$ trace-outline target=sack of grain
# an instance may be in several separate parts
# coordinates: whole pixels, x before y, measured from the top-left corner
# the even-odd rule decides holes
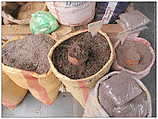
[[[22,101],[26,94],[28,90],[25,89],[20,87],[13,82],[3,71],[2,76],[2,104],[8,108],[11,109],[17,108],[15,107]]]
[[[113,64],[112,68],[115,70],[120,70],[125,71],[134,76],[140,79],[144,77],[149,74],[150,71],[155,61],[155,54],[153,48],[152,48],[150,43],[146,40],[142,38],[138,37],[132,37],[134,38],[126,39],[123,45],[119,44],[116,48],[116,59]]]
[[[86,104],[85,111],[83,117],[151,117],[152,113],[151,98],[150,93],[143,83],[141,81],[125,72],[123,72],[116,71],[108,74],[98,81],[94,89],[92,89],[89,96]]]
[[[87,24],[94,18],[95,12],[95,4],[97,3],[93,2],[85,2],[82,1],[78,2],[46,2],[47,6],[49,10],[58,20],[61,24],[71,26],[78,26],[82,25]]]
[[[58,95],[61,82],[56,78],[52,72],[51,72],[49,63],[47,58],[47,54],[49,50],[55,43],[54,39],[47,35],[28,35],[28,36],[22,39],[15,40],[11,40],[4,44],[2,50],[2,71],[8,75],[11,80],[19,86],[30,91],[34,97],[45,104],[51,104],[54,102]]]
[[[52,71],[59,80],[66,86],[66,90],[72,94],[74,98],[76,98],[83,107],[84,107],[88,97],[90,89],[95,85],[99,78],[100,78],[109,71],[110,68],[113,62],[114,56],[115,55],[113,47],[109,38],[104,32],[100,31],[96,37],[92,38],[91,34],[89,33],[87,29],[85,30],[81,30],[76,32],[70,33],[67,35],[61,38],[51,49],[48,55],[50,66],[51,64],[51,69]],[[72,57],[71,53],[79,56],[78,58]],[[84,63],[87,62],[87,64]]]
[[[5,3],[2,8],[2,15],[4,24],[29,24],[30,18],[31,18],[31,14],[33,14],[35,12],[40,10],[44,10],[44,12],[47,8],[46,7],[45,2],[5,2]]]

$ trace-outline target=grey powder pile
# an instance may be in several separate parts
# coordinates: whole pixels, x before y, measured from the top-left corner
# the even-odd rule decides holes
[[[126,72],[115,75],[114,75],[100,84],[99,89],[99,99],[100,103],[109,115],[113,117],[146,117],[148,113],[147,97],[146,97],[145,93],[139,86],[136,82],[136,81],[131,78]]]
[[[46,35],[42,35],[43,34],[39,35],[30,35],[25,37],[24,39],[13,41],[5,45],[2,49],[2,63],[8,66],[14,67],[20,69],[26,70],[28,71],[32,71],[37,73],[40,74],[48,72],[48,71],[50,67],[47,56],[50,49],[55,43],[55,41],[50,37]]]

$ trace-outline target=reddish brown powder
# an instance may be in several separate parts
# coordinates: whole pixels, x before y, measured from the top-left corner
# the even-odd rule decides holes
[[[58,71],[72,79],[78,79],[87,77],[92,75],[99,71],[105,64],[109,59],[110,55],[110,48],[108,43],[105,39],[101,34],[96,34],[98,35],[92,38],[91,34],[88,32],[85,33],[82,33],[69,39],[62,43],[56,48],[52,57],[52,60],[54,64]],[[68,60],[68,55],[69,55],[74,58],[79,62],[81,62],[76,65],[75,65]]]

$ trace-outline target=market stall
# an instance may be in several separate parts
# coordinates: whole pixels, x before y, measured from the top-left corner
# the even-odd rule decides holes
[[[40,105],[49,105],[49,107],[45,106],[41,108],[37,115],[33,113],[24,117],[32,117],[32,115],[39,117],[54,117],[50,113],[46,112],[42,115],[42,110],[55,110],[57,104],[59,100],[66,103],[70,101],[71,103],[68,108],[72,108],[73,114],[67,113],[69,116],[92,117],[152,117],[152,93],[142,82],[145,77],[149,76],[155,61],[155,52],[150,42],[147,38],[143,38],[139,35],[148,28],[148,24],[153,21],[140,11],[141,10],[135,8],[132,3],[124,2],[82,2],[5,2],[2,7],[2,17],[3,21],[2,26],[2,66],[3,80],[7,80],[11,82],[4,82],[2,92],[3,96],[2,104],[8,108],[12,108],[16,109],[25,103],[25,98],[26,92],[30,92],[33,97],[42,104],[30,108],[37,111]],[[121,89],[121,84],[123,88],[130,89],[133,93],[125,92],[116,92],[117,88]],[[118,74],[118,81],[120,78],[120,82],[114,82],[115,78],[109,78],[114,74]],[[107,86],[100,89],[99,86],[103,80]],[[106,88],[106,87],[110,87],[113,94],[111,96]],[[66,99],[60,95],[69,95]],[[16,97],[19,95],[20,99],[14,98],[14,92]],[[6,90],[6,85],[10,86],[7,92]],[[111,99],[110,105],[105,104]],[[27,109],[27,104],[25,106],[23,110]],[[101,90],[98,95],[97,90]],[[67,114],[66,113],[61,115],[62,117]],[[125,99],[119,98],[125,96]],[[62,111],[62,107],[58,110]],[[38,104],[36,103],[30,102],[33,104]],[[26,113],[23,111],[22,115]],[[105,102],[101,99],[103,98]]]

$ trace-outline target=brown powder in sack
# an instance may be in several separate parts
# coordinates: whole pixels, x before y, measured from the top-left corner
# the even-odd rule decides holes
[[[40,74],[48,72],[48,71],[50,67],[47,56],[50,49],[55,43],[55,41],[50,37],[46,35],[42,35],[43,34],[39,35],[30,35],[25,37],[24,39],[12,41],[5,45],[2,49],[2,63],[8,66],[9,66],[25,70],[30,71],[32,71]]]
[[[43,10],[47,7],[44,6],[46,6],[44,2],[28,2],[24,4],[20,7],[19,12],[17,18],[18,19],[22,20],[23,19],[31,18],[31,15],[36,12],[42,10]]]
[[[144,91],[139,87],[135,80],[132,79],[129,74],[125,73],[119,73],[121,74],[117,74],[110,77],[106,80],[100,84],[99,89],[99,96],[98,94],[99,101],[101,105],[108,114],[113,117],[145,117],[147,114],[147,98]]]
[[[31,18],[31,15],[36,12],[41,10],[45,10],[46,8],[46,6],[44,2],[6,2],[6,5],[2,7],[2,10],[6,12],[4,13],[10,14],[13,18],[18,19],[20,20],[25,19]]]
[[[62,43],[55,49],[52,59],[54,64],[58,71],[72,79],[78,79],[87,77],[92,75],[99,71],[105,64],[109,59],[111,51],[108,43],[105,39],[101,34],[97,34],[96,36],[92,38],[91,34],[88,32],[84,33],[82,33],[73,37],[72,37],[68,40],[67,40]]]
[[[15,18],[17,18],[18,12],[21,6],[22,5],[16,2],[6,2],[6,5],[2,7],[2,11],[5,11],[6,14],[9,14]]]
[[[139,42],[126,40],[123,45],[119,45],[116,50],[117,59],[117,63],[121,66],[128,69],[129,70],[136,71],[134,72],[139,72],[145,70],[150,64],[152,60],[152,55],[149,48],[142,43]]]

